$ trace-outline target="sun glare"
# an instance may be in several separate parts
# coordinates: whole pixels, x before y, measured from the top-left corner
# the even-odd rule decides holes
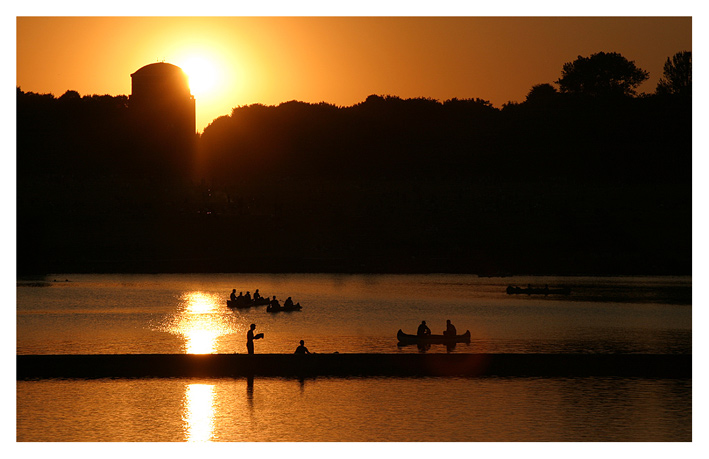
[[[218,90],[220,81],[221,73],[218,65],[214,60],[204,56],[193,55],[185,58],[176,64],[187,74],[189,80],[189,84],[192,94],[197,98],[206,96]]]
[[[184,46],[176,44],[176,50],[168,55],[168,61],[181,68],[187,76],[190,90],[196,101],[196,112],[197,130],[200,131],[215,118],[229,113],[235,104],[235,92],[239,88],[234,86],[242,84],[243,78],[235,78],[236,63],[239,59],[224,51],[220,47],[211,44],[203,46]]]
[[[229,319],[230,315],[226,310],[222,300],[218,295],[200,292],[190,292],[185,294],[180,298],[181,304],[180,311],[171,318],[165,327],[165,331],[181,336],[185,342],[185,351],[189,354],[208,354],[217,351],[217,340],[221,337],[235,332],[233,325]]]

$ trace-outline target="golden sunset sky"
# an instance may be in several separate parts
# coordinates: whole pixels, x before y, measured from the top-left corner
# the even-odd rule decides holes
[[[522,102],[533,84],[552,83],[560,77],[563,64],[599,51],[618,52],[650,73],[650,79],[640,87],[640,92],[653,93],[666,59],[682,49],[692,51],[693,39],[703,49],[707,27],[698,1],[679,0],[648,9],[637,2],[599,1],[589,10],[564,2],[493,2],[493,7],[473,1],[437,1],[415,6],[408,2],[359,1],[364,7],[333,7],[340,2],[283,1],[273,7],[265,0],[246,7],[240,2],[191,2],[189,6],[161,1],[149,9],[131,0],[129,8],[104,7],[72,0],[68,2],[12,2],[12,10],[3,15],[5,61],[13,64],[4,77],[15,73],[16,85],[27,91],[60,95],[72,89],[82,94],[131,95],[131,74],[146,64],[163,61],[183,67],[190,75],[197,106],[197,129],[201,132],[213,119],[230,113],[233,107],[255,103],[274,105],[291,100],[347,106],[363,101],[371,94],[434,98],[442,101],[451,98],[483,98],[499,108],[508,101]],[[706,154],[696,154],[694,164],[695,214],[693,234],[706,234],[706,179]],[[709,152],[704,136],[706,117],[700,118],[706,92],[701,84],[695,84],[694,152]],[[15,216],[15,147],[9,142],[10,166],[4,168],[5,208]],[[706,238],[696,237],[693,248],[698,286],[708,277],[703,261],[709,253]],[[6,81],[6,118],[4,138],[14,137],[15,89]],[[5,305],[15,303],[13,279],[16,261],[10,255],[2,265],[6,281]],[[597,458],[598,447],[580,453],[577,445],[558,445],[561,452]],[[12,254],[16,236],[14,222],[7,222],[6,252]],[[700,48],[693,63],[694,81],[706,74]],[[440,453],[440,444],[415,445],[404,451]],[[670,452],[654,445],[633,447],[642,454]],[[241,445],[239,451],[261,455],[266,445]],[[696,307],[695,324],[703,326],[708,322],[706,310]],[[699,327],[694,346],[702,352],[709,347]],[[13,321],[8,319],[7,346],[15,346]],[[402,445],[375,445],[393,454],[401,453]],[[499,454],[501,445],[479,446],[478,450]],[[698,288],[694,302],[701,305],[707,293]],[[612,445],[599,445],[602,452],[615,452]],[[14,353],[6,353],[7,365],[14,365]],[[283,454],[292,453],[292,445],[283,445]]]
[[[364,101],[369,94],[432,98],[442,101],[452,98],[482,98],[499,108],[508,101],[522,102],[533,85],[553,82],[560,77],[563,63],[601,51],[618,52],[650,73],[650,79],[640,87],[640,92],[653,92],[667,57],[684,50],[692,50],[692,17],[99,17],[24,17],[18,13],[16,23],[17,53],[16,84],[23,90],[60,96],[68,90],[77,90],[81,95],[100,94],[118,95],[131,93],[131,74],[146,64],[163,61],[180,66],[188,73],[197,108],[197,130],[201,132],[214,118],[230,114],[232,107],[256,103],[274,105],[291,100],[347,106]]]

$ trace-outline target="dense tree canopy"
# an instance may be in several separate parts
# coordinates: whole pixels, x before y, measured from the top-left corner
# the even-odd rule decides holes
[[[676,53],[672,58],[668,57],[664,65],[663,72],[663,76],[658,83],[656,90],[657,94],[675,94],[691,96],[692,88],[692,54],[689,50]]]
[[[540,84],[533,86],[527,95],[525,101],[533,104],[546,103],[555,100],[558,95],[557,91],[551,84],[546,83],[544,84]]]
[[[561,78],[555,82],[560,86],[561,92],[578,94],[597,97],[602,96],[635,95],[635,89],[643,82],[649,78],[649,73],[637,67],[634,62],[628,60],[618,53],[613,52],[609,53],[600,52],[587,57],[578,56],[575,61],[564,63]]]
[[[142,129],[125,96],[82,96],[72,90],[59,97],[17,91],[18,221],[18,271],[27,273],[56,272],[235,271],[492,272],[570,274],[691,273],[691,99],[672,93],[642,97],[576,97],[580,94],[629,94],[646,73],[629,72],[637,77],[608,76],[614,66],[567,65],[561,79],[606,80],[595,85],[563,86],[559,92],[550,84],[533,85],[524,102],[507,104],[500,110],[484,99],[436,99],[373,95],[350,107],[290,101],[272,107],[258,104],[238,107],[213,122],[197,140],[193,158],[180,158],[175,147],[181,146],[161,132]],[[671,60],[670,74],[684,62]]]

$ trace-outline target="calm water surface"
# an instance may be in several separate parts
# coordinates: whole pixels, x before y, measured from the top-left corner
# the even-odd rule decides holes
[[[256,378],[248,379],[134,379],[22,381],[18,383],[18,441],[27,441],[364,441],[691,441],[691,383],[687,380],[588,378],[571,379],[553,378],[348,378],[287,379]]]
[[[421,352],[414,346],[397,347],[395,335],[399,327],[412,334],[423,319],[438,334],[450,318],[460,331],[471,330],[471,345],[459,345],[450,352],[592,353],[691,353],[691,277],[593,278],[482,278],[460,275],[111,275],[56,274],[42,280],[17,281],[17,354],[154,353],[245,353],[245,333],[252,322],[266,337],[256,343],[256,353],[292,353],[301,338],[313,352],[361,352],[404,353]],[[632,378],[331,378],[175,379],[38,380],[17,382],[17,440],[22,441],[691,441],[691,380]],[[268,314],[264,306],[231,312],[224,304],[232,288],[285,298],[289,296],[304,306],[301,312]],[[508,284],[523,285],[570,285],[573,294],[559,297],[511,296],[504,292]],[[449,352],[444,346],[432,346],[427,353]]]
[[[17,282],[17,353],[22,354],[163,353],[245,353],[245,334],[252,322],[266,338],[256,342],[256,353],[292,353],[301,338],[313,352],[374,352],[378,353],[419,352],[415,347],[397,348],[397,329],[414,334],[420,321],[425,319],[435,334],[444,331],[446,319],[451,319],[460,333],[471,330],[472,344],[457,346],[454,352],[532,353],[591,352],[652,353],[691,353],[691,278],[483,278],[461,275],[232,275],[58,275],[48,277],[49,282]],[[269,314],[264,306],[231,312],[225,305],[232,288],[245,292],[259,289],[263,296],[276,296],[283,302],[289,295],[303,306],[303,311]],[[507,284],[528,285],[570,285],[571,296],[544,296],[506,295]],[[445,346],[433,347],[428,352],[446,352]]]

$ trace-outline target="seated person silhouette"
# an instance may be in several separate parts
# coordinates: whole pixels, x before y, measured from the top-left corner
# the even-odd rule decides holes
[[[417,336],[427,336],[431,335],[431,330],[427,326],[425,321],[422,321],[418,328],[417,332]]]
[[[457,331],[455,327],[451,322],[452,321],[448,320],[446,321],[447,325],[446,329],[443,333],[444,336],[449,337],[454,337],[457,335]]]
[[[296,349],[294,353],[295,354],[310,354],[309,350],[304,346],[304,340],[300,340],[300,344]]]

